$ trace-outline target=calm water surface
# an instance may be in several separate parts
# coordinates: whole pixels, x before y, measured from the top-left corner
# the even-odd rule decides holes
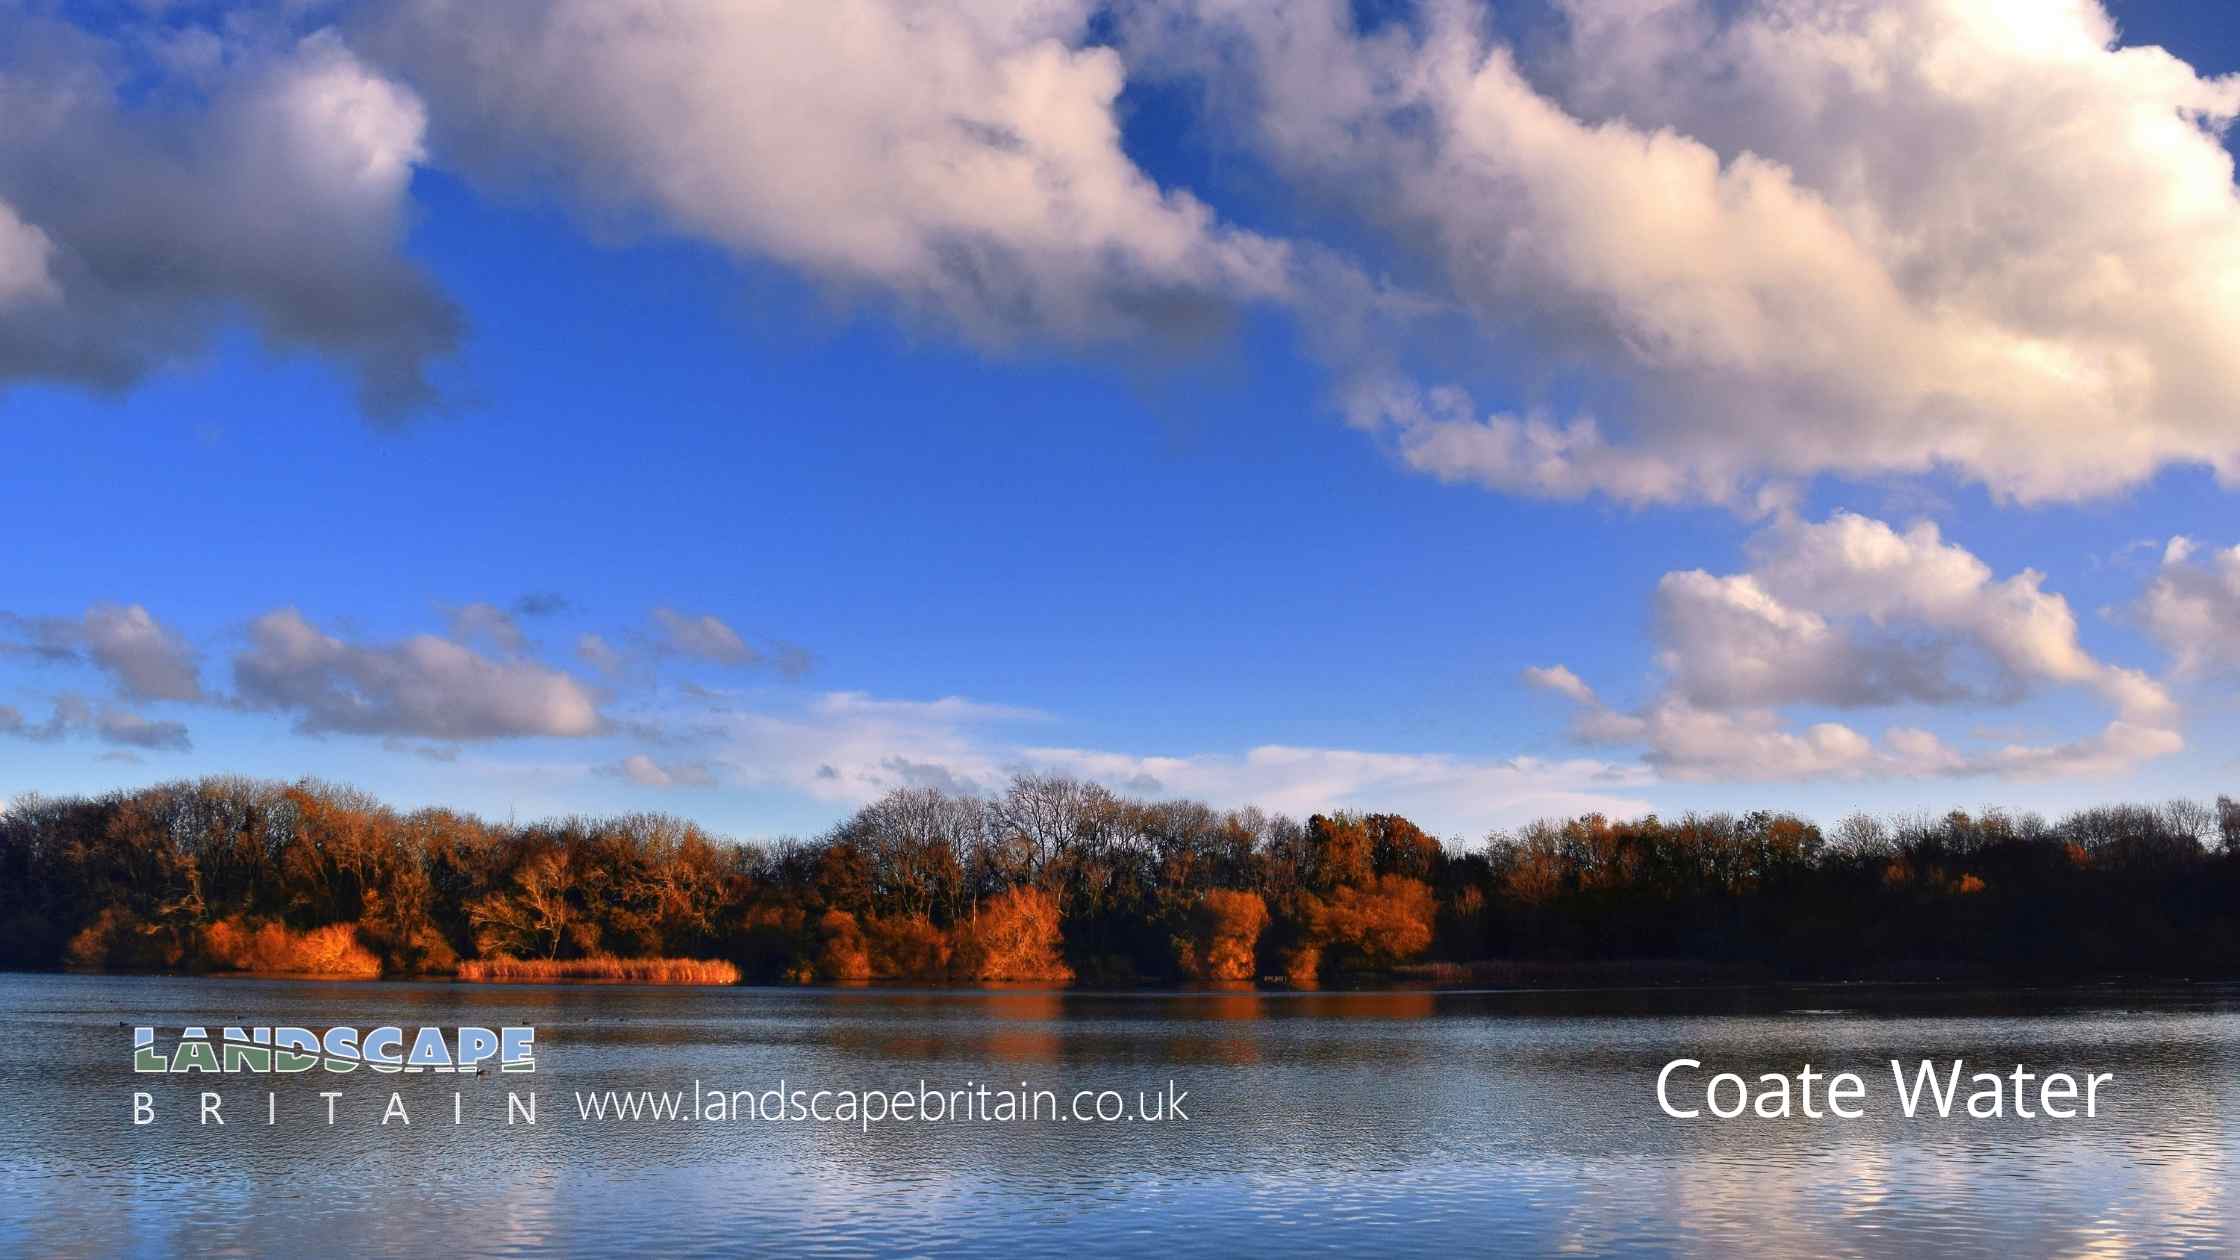
[[[1,975],[0,1253],[45,1256],[164,1254],[881,1253],[1222,1255],[1310,1251],[1381,1253],[2230,1254],[2240,1250],[2234,1189],[2240,991],[2004,992],[1831,988],[1580,994],[1286,994],[713,990]],[[950,1123],[584,1122],[575,1117],[574,1090],[690,1089],[695,1078],[711,1089],[963,1087],[966,1081],[1027,1082],[1032,1089],[1188,1090],[1187,1119],[1148,1124]],[[379,1025],[536,1025],[540,1068],[532,1077],[145,1077],[130,1072],[131,1025]],[[2117,1072],[2098,1119],[1975,1121],[1891,1118],[1890,1057]],[[1658,1067],[1682,1054],[1743,1073],[1852,1068],[1868,1079],[1870,1119],[1680,1122],[1659,1113],[1651,1090]],[[505,1090],[539,1093],[537,1127],[504,1124]],[[197,1125],[193,1100],[214,1081],[226,1096],[226,1127]],[[390,1089],[403,1093],[413,1125],[379,1123]],[[157,1095],[156,1122],[131,1124],[133,1090]],[[278,1090],[279,1124],[263,1124],[266,1088]],[[331,1128],[317,1091],[343,1090]]]

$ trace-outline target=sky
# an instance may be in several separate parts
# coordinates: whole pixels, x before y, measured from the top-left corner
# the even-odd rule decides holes
[[[2215,796],[2240,784],[2240,206],[2228,130],[2240,108],[2240,18],[2207,5],[2056,0],[1581,0],[1489,5],[1165,0],[691,6],[624,0],[520,6],[402,3],[0,5],[0,795],[91,793],[219,772],[347,782],[404,808],[441,803],[499,817],[665,810],[743,838],[812,833],[897,786],[988,792],[1019,771],[1073,773],[1127,793],[1283,810],[1388,810],[1465,841],[1549,815],[1775,808],[1814,816]]]

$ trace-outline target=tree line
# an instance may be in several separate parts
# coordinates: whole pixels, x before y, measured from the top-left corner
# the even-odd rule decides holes
[[[891,792],[813,839],[741,844],[656,813],[503,825],[441,808],[402,813],[343,786],[216,777],[94,797],[22,796],[0,814],[0,966],[393,975],[514,975],[535,960],[591,976],[622,960],[721,960],[753,981],[1315,981],[1506,960],[1561,969],[1682,960],[1800,978],[1963,974],[2047,978],[2116,974],[2240,976],[2240,806],[2231,801],[2088,809],[2057,820],[1998,811],[1846,820],[1830,834],[1797,816],[1768,812],[1544,821],[1473,844],[1443,843],[1397,814],[1335,812],[1298,819],[1189,801],[1131,799],[1065,776],[1023,775],[987,797],[912,788]]]

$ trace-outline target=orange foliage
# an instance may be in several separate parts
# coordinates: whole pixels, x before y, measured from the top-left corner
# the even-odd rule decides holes
[[[1319,887],[1330,887],[1367,880],[1373,870],[1374,838],[1365,819],[1341,812],[1332,816],[1314,815],[1306,823],[1308,840],[1313,857],[1312,882]]]
[[[1962,895],[1968,895],[1982,892],[1986,886],[1985,881],[1971,873],[1962,875],[1955,886],[1955,893]]]
[[[1204,894],[1188,918],[1186,934],[1174,938],[1178,971],[1187,978],[1203,980],[1246,980],[1255,977],[1255,949],[1269,918],[1265,902],[1257,893],[1217,888]]]
[[[1431,945],[1436,907],[1430,888],[1421,881],[1394,875],[1383,875],[1367,885],[1337,888],[1325,902],[1320,919],[1321,934],[1330,945],[1344,946],[1369,966],[1378,969],[1422,955]]]
[[[918,914],[868,918],[863,924],[863,935],[868,949],[871,975],[883,978],[923,980],[941,979],[948,974],[951,946],[947,936],[928,919]]]
[[[117,967],[135,969],[166,969],[178,966],[183,959],[173,934],[149,926],[129,910],[111,906],[102,910],[67,942],[64,958],[67,965],[86,968]]]
[[[333,924],[302,932],[294,932],[278,922],[257,923],[237,916],[212,922],[202,930],[202,955],[215,970],[363,978],[379,977],[382,969],[378,958],[358,941],[355,927],[349,924]]]
[[[873,973],[863,933],[854,915],[835,909],[827,911],[818,921],[817,930],[820,940],[815,967],[816,978],[826,980],[868,980]]]
[[[459,980],[481,982],[591,980],[677,985],[726,985],[738,983],[742,977],[737,967],[727,961],[674,958],[588,958],[568,960],[522,959],[501,956],[460,962],[457,973]]]
[[[1562,892],[1564,883],[1564,863],[1551,838],[1532,833],[1519,845],[1514,866],[1503,877],[1504,888],[1512,900],[1528,906],[1538,906],[1551,901]]]
[[[65,958],[67,964],[74,967],[99,967],[107,964],[115,940],[119,934],[125,913],[113,907],[104,909],[82,929],[71,937],[66,947]]]
[[[1014,888],[989,899],[979,907],[974,918],[955,924],[950,971],[956,978],[985,981],[1067,981],[1074,975],[1061,956],[1060,911],[1054,894],[1038,888]]]

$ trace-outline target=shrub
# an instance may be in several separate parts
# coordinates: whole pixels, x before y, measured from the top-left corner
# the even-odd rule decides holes
[[[209,924],[201,931],[202,961],[214,970],[362,978],[378,977],[381,973],[380,960],[359,942],[353,925],[334,924],[298,933],[275,921],[258,923],[235,916]]]
[[[65,961],[69,966],[94,968],[107,965],[119,937],[138,923],[136,917],[123,910],[113,907],[104,909],[82,929],[71,937],[65,949]]]
[[[857,981],[869,979],[873,973],[863,933],[855,917],[844,910],[833,909],[826,912],[818,921],[817,928],[820,940],[815,967],[815,978],[825,980]]]
[[[1370,968],[1385,968],[1424,953],[1431,945],[1436,908],[1430,889],[1421,881],[1397,875],[1380,876],[1367,886],[1338,888],[1329,896],[1322,915],[1322,934],[1331,946],[1343,947],[1348,954]]]
[[[130,970],[168,970],[180,968],[188,961],[188,952],[181,944],[182,933],[175,927],[145,921],[128,908],[108,907],[70,938],[65,948],[65,962],[68,966]]]
[[[1255,977],[1255,948],[1269,917],[1265,902],[1257,893],[1217,888],[1204,894],[1187,917],[1184,933],[1174,938],[1177,968],[1185,978],[1204,980],[1246,980]]]
[[[1055,898],[1049,891],[1033,888],[1013,888],[982,903],[974,917],[955,925],[950,970],[957,979],[981,981],[1066,981],[1074,975],[1063,959],[1059,909]]]
[[[870,974],[883,978],[923,980],[940,979],[948,974],[951,949],[948,937],[927,918],[916,915],[898,915],[866,920],[862,927],[869,954]]]

